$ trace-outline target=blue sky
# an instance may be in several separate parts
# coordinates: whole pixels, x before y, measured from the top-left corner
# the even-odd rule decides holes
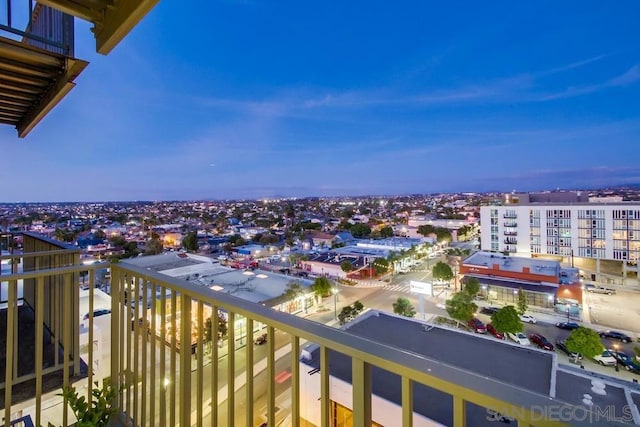
[[[182,2],[162,0],[131,34],[106,57],[96,54],[88,23],[76,24],[76,56],[92,62],[77,80],[77,87],[24,139],[18,139],[12,127],[0,126],[2,201],[176,200],[286,196],[317,196],[474,191],[520,191],[559,188],[588,188],[640,182],[640,1],[618,1],[613,5],[592,1],[542,2],[316,2],[228,0]]]

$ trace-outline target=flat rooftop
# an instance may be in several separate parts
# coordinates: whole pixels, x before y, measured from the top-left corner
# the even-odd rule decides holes
[[[507,256],[497,253],[480,251],[473,254],[464,260],[463,264],[469,266],[474,266],[484,268],[492,268],[496,263],[502,271],[522,272],[525,267],[530,268],[530,273],[556,277],[558,277],[560,272],[560,264],[556,261],[540,259],[527,258],[521,257]]]
[[[615,408],[616,414],[622,415],[624,410],[634,404],[631,397],[627,398],[628,387],[613,378],[605,379],[607,394],[602,396],[591,392],[592,378],[580,371],[573,373],[571,366],[566,370],[559,370],[555,353],[522,346],[480,335],[432,325],[424,322],[375,311],[371,311],[347,324],[345,328],[349,333],[424,356],[426,361],[434,361],[452,366],[469,372],[469,380],[472,386],[476,376],[487,377],[546,396],[555,396],[560,401],[574,405],[582,405],[583,394],[590,394],[594,404],[601,408]],[[435,388],[414,384],[414,411],[443,425],[453,425],[453,402],[451,396]],[[372,388],[375,395],[400,405],[401,397],[401,380],[399,376],[374,366],[372,370]],[[342,353],[331,351],[330,358],[331,375],[351,384],[351,359]],[[466,406],[468,420],[475,426],[496,426],[495,421],[488,419],[486,409],[468,402]],[[306,349],[311,352],[311,359],[303,362],[313,368],[319,368],[319,347],[312,345]],[[609,424],[603,417],[589,424],[601,426],[608,425],[621,425],[616,423]]]
[[[287,288],[288,284],[295,281],[305,287],[310,287],[313,282],[301,278],[275,273],[271,271],[235,269],[220,265],[218,261],[209,258],[188,254],[172,252],[158,255],[139,257],[122,260],[121,262],[147,268],[168,276],[185,280],[195,284],[208,287],[214,291],[225,292],[248,301],[259,303],[265,303],[271,300],[281,297]]]

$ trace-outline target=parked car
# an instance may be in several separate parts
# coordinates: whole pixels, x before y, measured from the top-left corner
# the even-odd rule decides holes
[[[538,347],[545,350],[554,351],[554,345],[550,342],[549,342],[547,338],[542,335],[535,333],[531,333],[529,336],[529,340]]]
[[[523,322],[534,324],[537,323],[537,319],[533,316],[528,314],[522,314],[524,315],[520,315],[520,320]]]
[[[601,338],[605,338],[613,340],[618,340],[624,343],[630,343],[632,340],[632,338],[622,332],[607,330],[608,331],[603,331],[599,332],[599,334]]]
[[[93,311],[93,318],[112,313],[111,312],[111,310],[109,309],[97,309]],[[88,320],[90,316],[90,313],[86,313],[84,316],[84,320]]]
[[[520,332],[514,333],[510,333],[511,332],[507,333],[507,335],[511,340],[519,344],[524,345],[530,345],[530,342],[524,333]]]
[[[562,351],[566,354],[571,358],[578,360],[582,360],[583,359],[583,355],[581,353],[575,352],[570,351],[566,346],[565,342],[561,340],[557,340],[556,343],[556,348]]]
[[[486,329],[490,334],[499,339],[505,340],[505,334],[499,331],[490,323],[486,325]]]
[[[483,314],[491,316],[493,314],[499,310],[499,308],[497,307],[484,307],[480,309],[480,313]]]
[[[596,286],[591,284],[587,284],[586,286],[585,284],[585,289],[587,292],[603,294],[612,295],[616,293],[615,289],[608,288],[600,286]]]
[[[618,363],[618,364],[622,366],[627,370],[636,374],[640,374],[640,363],[636,362],[634,358],[623,352],[611,350],[608,351],[614,356]]]
[[[581,326],[577,323],[573,322],[560,322],[555,324],[555,326],[561,329],[570,330],[576,329]]]
[[[478,319],[474,317],[469,320],[467,324],[473,331],[477,333],[485,334],[488,332],[484,323]]]
[[[617,363],[616,359],[611,353],[609,350],[604,350],[601,355],[596,355],[594,358],[595,361],[602,365],[607,366],[615,366]]]
[[[257,345],[262,345],[266,343],[267,341],[267,334],[265,333],[256,338],[253,342]]]

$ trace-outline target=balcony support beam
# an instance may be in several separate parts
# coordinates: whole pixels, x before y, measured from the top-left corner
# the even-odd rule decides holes
[[[101,22],[95,22],[94,32],[96,39],[96,52],[107,55],[138,23],[160,0],[116,0],[114,7],[106,7],[103,11],[104,14]]]

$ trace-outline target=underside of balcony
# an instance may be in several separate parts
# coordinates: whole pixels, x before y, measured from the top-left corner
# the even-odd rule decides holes
[[[86,61],[68,57],[6,38],[0,36],[0,123],[12,125],[16,127],[19,137],[25,137],[39,122],[75,85],[74,81],[87,65]]]

